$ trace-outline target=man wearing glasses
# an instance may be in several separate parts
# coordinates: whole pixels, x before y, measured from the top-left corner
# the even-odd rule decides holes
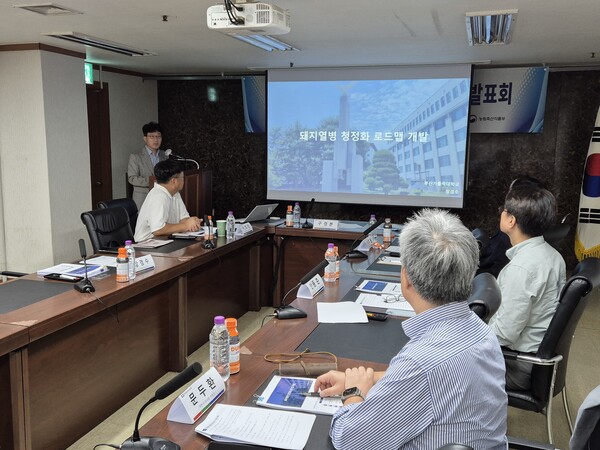
[[[505,199],[500,218],[500,230],[508,235],[512,247],[506,251],[509,262],[499,274],[498,281],[502,294],[502,303],[496,314],[490,319],[490,326],[497,336],[500,344],[516,351],[533,353],[537,351],[557,307],[559,295],[566,280],[566,267],[562,257],[542,236],[554,221],[556,209],[555,198],[548,190],[532,184],[512,185]],[[529,389],[532,365],[525,362],[506,360],[506,386],[512,389]]]
[[[183,169],[180,163],[174,160],[167,159],[158,163],[154,168],[156,183],[147,196],[139,213],[134,238],[136,242],[141,242],[156,236],[167,236],[173,233],[196,231],[200,230],[201,220],[197,217],[190,217],[179,192],[183,189],[184,183]]]
[[[166,160],[168,158],[163,150],[159,150],[162,142],[162,130],[159,124],[155,122],[149,122],[142,127],[144,141],[145,145],[141,152],[130,155],[127,172],[129,182],[133,187],[133,199],[139,211],[148,193],[149,177],[154,175],[154,168],[158,162]]]
[[[436,449],[446,444],[456,442],[469,445],[478,450],[506,450],[507,399],[504,380],[505,374],[504,361],[497,338],[487,325],[471,312],[467,302],[478,260],[479,250],[474,236],[457,217],[445,211],[425,209],[416,214],[404,227],[399,237],[402,293],[417,315],[400,323],[410,340],[391,361],[387,371],[379,373],[364,367],[348,369],[344,372],[332,371],[318,377],[315,386],[322,397],[340,395],[344,405],[334,414],[330,430],[333,444],[337,450]]]

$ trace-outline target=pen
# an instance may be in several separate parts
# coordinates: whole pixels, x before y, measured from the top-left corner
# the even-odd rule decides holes
[[[305,397],[320,397],[320,392],[301,392],[300,394]],[[333,396],[322,397],[325,398],[341,398],[341,396],[339,395],[331,395]]]
[[[64,280],[75,281],[81,277],[76,277],[63,274],[62,273],[59,277],[59,278]]]

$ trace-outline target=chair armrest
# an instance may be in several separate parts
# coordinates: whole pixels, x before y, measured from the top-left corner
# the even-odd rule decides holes
[[[556,450],[555,446],[551,444],[533,441],[526,439],[509,436],[507,436],[509,449],[520,450]]]
[[[529,354],[502,348],[504,358],[510,360],[516,360],[531,363],[536,365],[549,366],[555,365],[559,363],[563,359],[562,355],[557,355],[552,358],[548,359],[542,358]]]

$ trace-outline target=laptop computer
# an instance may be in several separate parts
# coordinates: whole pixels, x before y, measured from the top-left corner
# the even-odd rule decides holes
[[[273,203],[275,204],[256,205],[249,215],[242,219],[236,219],[236,223],[244,223],[251,222],[262,221],[268,218],[271,214],[277,207],[279,203]]]

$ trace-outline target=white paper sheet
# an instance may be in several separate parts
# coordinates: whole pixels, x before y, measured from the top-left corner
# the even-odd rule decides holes
[[[249,443],[288,450],[302,450],[306,445],[316,416],[312,414],[300,413],[251,407],[217,404],[203,422],[195,429],[197,433],[204,435],[216,441]]]
[[[368,319],[365,310],[361,305],[354,302],[344,302],[330,303],[318,302],[317,304],[318,320],[319,323],[367,323]]]

